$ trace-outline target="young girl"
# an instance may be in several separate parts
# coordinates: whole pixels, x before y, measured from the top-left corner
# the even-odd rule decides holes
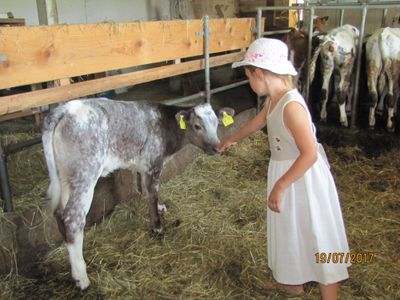
[[[337,192],[322,145],[317,143],[314,126],[306,104],[303,98],[293,86],[292,76],[297,74],[288,57],[288,49],[284,43],[275,39],[261,38],[251,43],[243,61],[234,63],[232,67],[244,66],[251,87],[257,95],[267,97],[266,103],[260,112],[235,133],[224,140],[218,147],[221,153],[233,144],[259,130],[267,125],[271,157],[269,164],[267,188],[268,201],[267,224],[268,264],[277,283],[266,284],[267,288],[275,288],[296,295],[304,293],[303,284],[312,281],[319,282],[322,299],[338,299],[338,282],[348,278],[347,268],[350,264],[344,260],[334,263],[330,260],[322,263],[321,257],[344,255],[349,252],[347,240]]]

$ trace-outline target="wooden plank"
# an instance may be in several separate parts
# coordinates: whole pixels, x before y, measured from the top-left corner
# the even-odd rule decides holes
[[[160,79],[191,72],[204,69],[204,59],[190,61],[139,71],[86,81],[63,86],[34,91],[15,95],[0,97],[0,115],[7,114],[23,110],[29,108],[33,108],[48,104],[50,104],[77,98],[109,90]],[[228,54],[215,56],[210,58],[210,67],[213,67],[230,63],[243,59],[244,52],[237,52]]]
[[[25,19],[21,18],[0,18],[0,26],[10,25],[15,26],[21,26],[25,25]]]
[[[130,67],[196,56],[203,54],[203,36],[200,34],[203,30],[202,20],[172,20],[165,21],[68,25],[0,27],[0,57],[4,57],[0,62],[0,89],[36,83]],[[243,48],[248,46],[254,38],[251,28],[255,26],[255,18],[233,18],[229,19],[210,19],[210,52],[214,53]]]
[[[36,113],[30,110],[26,110],[24,111],[20,111],[4,115],[0,115],[0,122],[4,121],[11,120],[24,117],[31,116]]]

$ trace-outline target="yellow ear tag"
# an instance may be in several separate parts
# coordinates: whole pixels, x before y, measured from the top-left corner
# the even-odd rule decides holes
[[[230,125],[234,123],[234,121],[233,117],[229,115],[225,112],[223,112],[223,115],[222,122],[225,127]]]
[[[182,115],[180,115],[180,123],[179,121],[180,125],[180,129],[185,130],[186,130],[186,124],[184,118],[184,116]]]

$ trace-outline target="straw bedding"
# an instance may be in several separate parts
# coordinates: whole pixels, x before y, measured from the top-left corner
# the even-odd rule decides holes
[[[211,156],[202,155],[189,165],[183,173],[162,185],[161,195],[169,208],[164,220],[165,233],[156,237],[150,233],[147,203],[145,199],[134,199],[129,203],[123,203],[117,206],[112,214],[101,223],[87,230],[85,237],[84,253],[88,266],[88,273],[92,283],[87,291],[81,292],[75,288],[71,279],[66,247],[61,245],[50,252],[31,274],[26,276],[10,274],[3,277],[0,283],[0,299],[286,299],[286,295],[263,289],[264,283],[272,279],[266,263],[266,179],[269,156],[266,135],[260,132],[229,149],[223,156]],[[356,146],[335,148],[327,145],[326,149],[339,190],[350,246],[354,253],[375,252],[376,256],[371,262],[353,265],[349,270],[350,278],[341,285],[341,299],[400,299],[400,294],[400,217],[400,190],[398,171],[400,167],[399,151],[395,148],[369,159],[362,150]],[[9,168],[16,209],[29,205],[33,209],[42,207],[48,182],[40,144],[10,158]],[[306,294],[302,299],[319,299],[318,284],[311,283],[306,285]]]

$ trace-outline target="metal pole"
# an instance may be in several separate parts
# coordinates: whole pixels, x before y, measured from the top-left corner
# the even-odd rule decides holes
[[[393,4],[393,2],[391,2],[387,4],[382,3],[378,4],[359,4],[355,5],[350,3],[346,6],[343,2],[341,5],[323,5],[317,6],[313,4],[308,6],[284,6],[262,7],[257,7],[263,11],[289,10],[306,10],[311,8],[325,10],[335,10],[346,9],[344,10],[353,9],[357,9],[357,10],[362,8],[365,6],[371,9],[397,8],[398,10],[399,5],[397,4]]]
[[[262,12],[261,8],[257,8],[257,18],[256,27],[257,25],[256,32],[256,37],[259,38],[260,38],[262,34],[261,34],[263,30],[261,27],[262,23]]]
[[[351,120],[351,128],[354,128],[356,124],[357,111],[358,97],[359,90],[358,85],[359,87],[359,82],[361,63],[362,42],[363,40],[365,28],[365,23],[367,15],[367,6],[363,4],[362,12],[362,16],[360,32],[360,36],[358,42],[358,46],[356,64],[356,70],[355,87],[354,96],[352,105]]]
[[[205,93],[205,92],[202,91],[195,94],[175,99],[164,100],[160,102],[167,105],[173,105],[196,99],[202,97],[204,97]],[[244,80],[242,81],[241,81],[230,84],[210,90],[210,94],[213,94],[221,92],[230,89],[247,84],[248,84],[249,80]]]
[[[312,49],[312,42],[313,26],[314,12],[314,7],[311,7],[310,10],[309,20],[308,37],[308,46],[306,60],[306,75],[307,73],[306,80],[306,84],[305,99],[308,104],[309,102],[309,94],[311,82],[310,81],[310,75],[309,68],[311,55]]]
[[[344,21],[344,9],[341,9],[340,12],[340,21],[339,26],[342,26]]]
[[[262,12],[261,8],[257,8],[257,20],[256,25],[257,23],[257,28],[256,37],[257,39],[262,37],[262,35],[264,28],[262,28]],[[262,100],[260,96],[257,95],[256,104],[256,112],[258,113],[261,109]],[[265,18],[265,24],[267,20]]]
[[[207,103],[210,103],[211,96],[210,91],[210,74],[209,53],[209,19],[208,15],[204,15],[204,45],[205,65],[205,98]]]
[[[280,30],[266,31],[265,31],[261,33],[261,36],[264,36],[276,34],[283,34],[288,33],[292,30],[290,29],[284,29]]]
[[[7,156],[11,154],[15,153],[27,147],[33,146],[33,145],[41,143],[42,140],[41,137],[37,137],[39,138],[36,138],[18,143],[7,145],[4,149],[4,155]]]
[[[5,212],[10,212],[14,210],[13,208],[11,196],[11,190],[10,186],[7,165],[7,156],[13,153],[15,153],[27,147],[37,144],[41,142],[41,138],[37,138],[30,140],[19,143],[7,145],[4,149],[0,144],[0,185],[1,195],[4,202],[3,204],[3,208]]]
[[[383,10],[382,19],[381,27],[386,27],[386,20],[388,9],[386,8]]]
[[[13,211],[13,207],[11,197],[11,196],[8,173],[6,163],[6,158],[2,148],[0,144],[0,185],[2,194],[3,202],[4,200],[3,207],[4,211],[7,212],[11,212]]]
[[[212,94],[217,93],[233,88],[248,84],[249,82],[249,80],[245,80],[241,81],[230,84],[216,88],[212,89],[211,92]]]

